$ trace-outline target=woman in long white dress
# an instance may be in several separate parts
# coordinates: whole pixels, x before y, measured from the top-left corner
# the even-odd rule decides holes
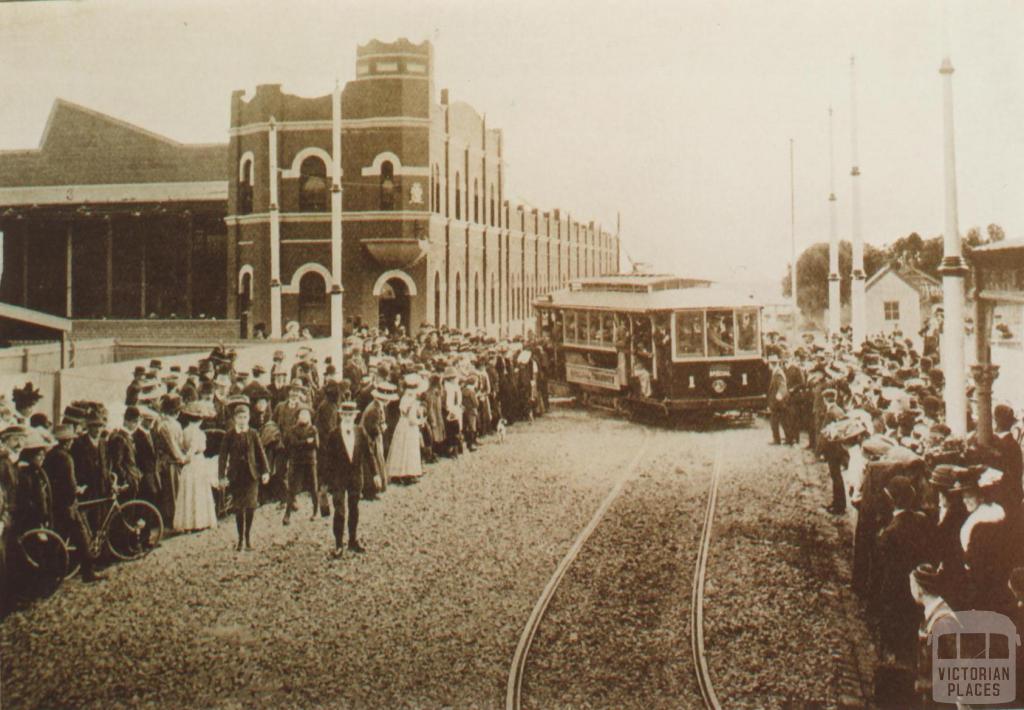
[[[410,374],[403,379],[403,392],[399,404],[400,417],[396,425],[385,467],[385,472],[389,480],[407,480],[421,477],[423,472],[420,445],[421,439],[420,428],[422,420],[418,396],[421,391],[421,381],[418,375]]]
[[[184,425],[183,435],[186,445],[185,453],[187,460],[181,471],[173,521],[173,529],[181,531],[193,531],[216,527],[217,523],[216,507],[212,490],[218,483],[216,460],[204,457],[207,445],[206,434],[199,426],[208,414],[203,402],[192,402],[182,410],[181,418]]]

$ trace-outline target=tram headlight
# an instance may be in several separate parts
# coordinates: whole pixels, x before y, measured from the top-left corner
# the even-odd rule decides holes
[[[724,393],[727,387],[725,380],[721,379],[715,379],[712,383],[712,388],[715,393],[720,395]]]

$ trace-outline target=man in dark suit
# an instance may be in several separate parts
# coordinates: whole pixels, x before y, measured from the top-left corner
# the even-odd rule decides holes
[[[782,423],[787,445],[800,445],[800,426],[805,406],[806,377],[797,354],[795,353],[789,357],[785,370],[786,380],[789,391],[789,396]]]
[[[73,426],[68,424],[59,424],[53,432],[58,444],[50,450],[44,459],[43,466],[51,486],[54,523],[55,530],[77,548],[80,554],[82,579],[87,582],[95,581],[103,578],[94,573],[94,559],[90,553],[91,534],[82,514],[77,507],[77,497],[86,490],[77,481],[74,459],[71,450],[76,442],[76,436]]]
[[[1001,403],[994,408],[993,415],[995,434],[993,443],[997,456],[996,466],[1004,472],[998,493],[999,501],[1010,518],[1016,520],[1019,516],[1022,499],[1024,495],[1024,464],[1021,447],[1012,431],[1017,420],[1012,408]]]
[[[889,481],[884,490],[893,507],[893,518],[878,536],[878,555],[881,562],[879,595],[877,601],[880,611],[882,651],[894,655],[898,662],[912,663],[916,653],[916,643],[919,615],[916,603],[910,591],[909,576],[918,565],[928,560],[930,540],[934,534],[934,525],[916,507],[916,493],[909,478],[897,474]]]
[[[789,391],[785,372],[782,366],[781,360],[777,352],[773,352],[768,355],[768,360],[771,370],[770,381],[767,394],[770,425],[774,444],[779,446],[782,442],[780,429],[789,401]]]
[[[131,433],[135,449],[135,460],[142,477],[139,496],[155,506],[159,506],[160,483],[157,473],[157,457],[152,435],[152,428],[159,416],[154,410],[143,407],[140,411],[140,425]]]
[[[358,504],[363,486],[363,474],[360,456],[365,453],[365,441],[361,441],[360,430],[356,425],[357,407],[355,402],[347,401],[340,404],[338,425],[329,431],[325,454],[325,472],[327,476],[326,484],[332,495],[334,508],[333,529],[336,544],[334,554],[339,557],[342,553],[347,509],[348,513],[347,527],[349,536],[348,548],[355,552],[364,552],[357,535],[359,513]]]
[[[140,416],[139,408],[130,405],[125,411],[123,427],[112,432],[107,442],[107,454],[111,473],[116,479],[119,485],[126,485],[130,488],[124,494],[128,499],[137,497],[141,493],[142,474],[137,464],[134,437],[134,432],[139,428]]]
[[[86,431],[77,438],[72,445],[70,452],[74,462],[77,481],[84,489],[80,496],[83,501],[106,497],[112,494],[112,484],[103,429],[105,422],[98,413],[92,413],[86,421]],[[86,508],[86,515],[94,530],[99,526],[103,510],[102,506],[97,505]]]

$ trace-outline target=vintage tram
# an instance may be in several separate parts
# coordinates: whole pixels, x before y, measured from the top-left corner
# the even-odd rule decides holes
[[[613,275],[573,281],[568,289],[554,292],[535,301],[538,333],[546,334],[554,345],[554,378],[564,383],[578,401],[632,414],[655,413],[666,416],[688,412],[754,411],[764,408],[770,375],[763,354],[762,307],[747,295],[703,281],[666,275]]]

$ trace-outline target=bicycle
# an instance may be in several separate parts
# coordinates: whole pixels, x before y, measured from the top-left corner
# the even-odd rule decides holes
[[[88,532],[90,557],[97,559],[105,549],[118,560],[127,561],[141,559],[150,553],[159,543],[163,536],[164,527],[161,515],[156,507],[144,500],[134,499],[121,503],[116,497],[128,486],[118,486],[113,494],[107,497],[75,502],[71,510],[84,521]],[[77,547],[50,528],[35,528],[24,533],[18,538],[22,552],[31,569],[38,574],[63,579],[74,575],[80,564]],[[99,526],[95,531],[84,510],[108,506]]]

